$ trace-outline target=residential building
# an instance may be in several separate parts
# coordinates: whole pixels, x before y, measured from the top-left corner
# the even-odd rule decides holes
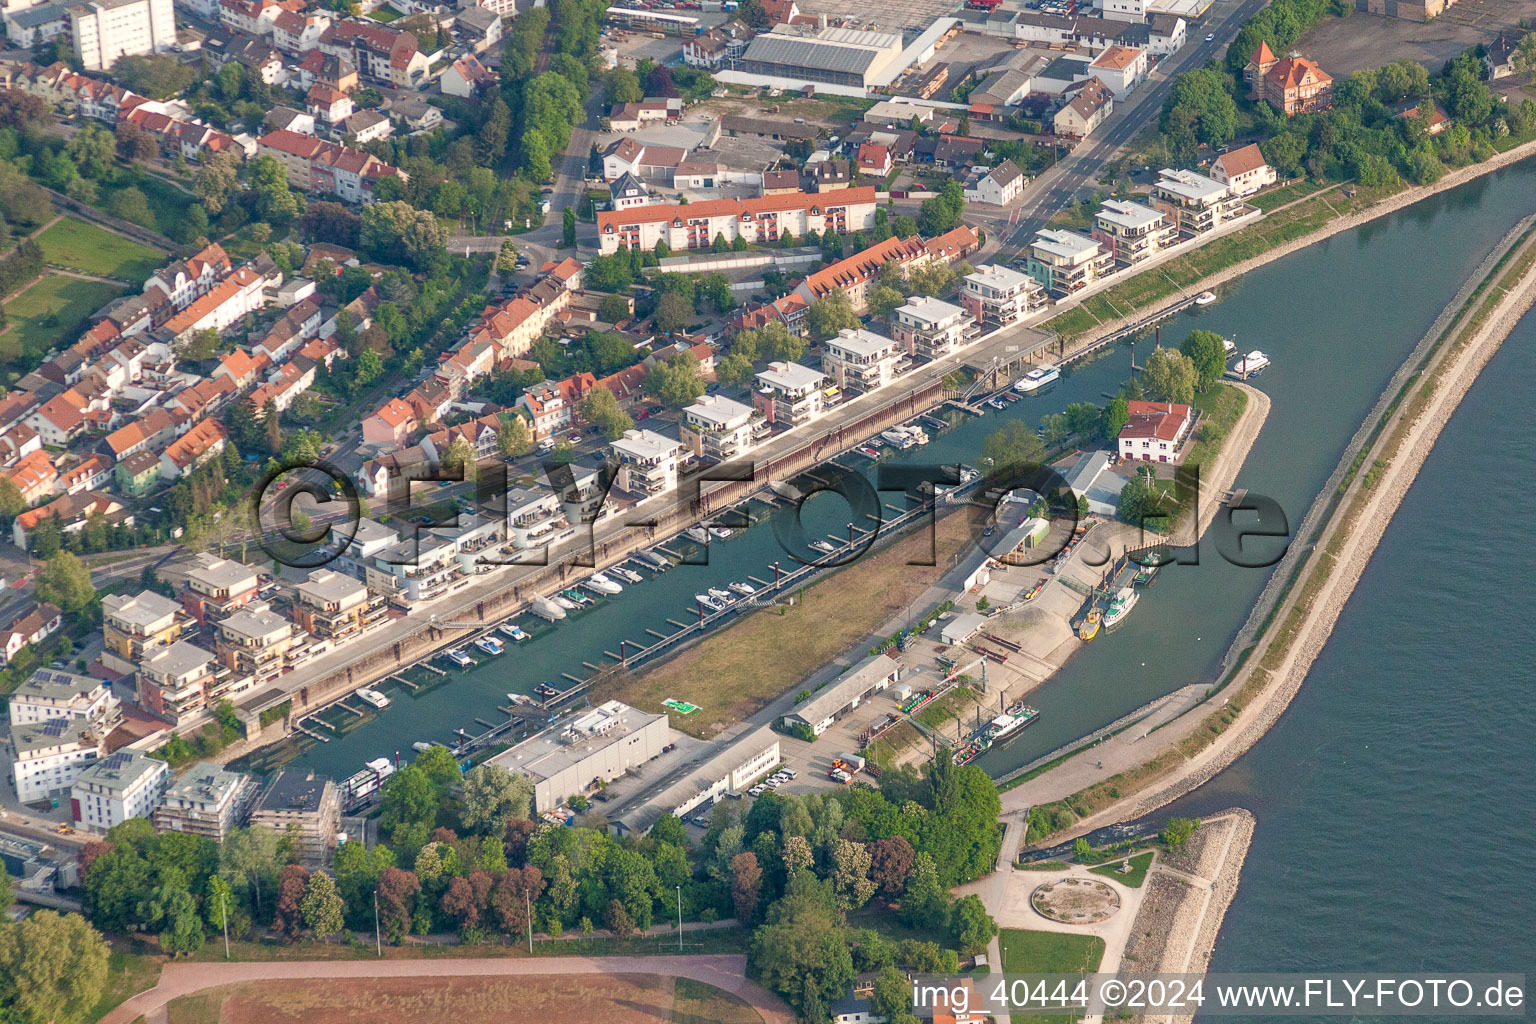
[[[243,826],[257,791],[256,781],[249,775],[230,771],[222,765],[211,762],[199,762],[171,782],[164,792],[161,804],[153,811],[151,818],[157,832],[182,832],[206,837],[220,843],[236,828]]]
[[[1096,240],[1073,230],[1042,229],[1031,244],[1026,260],[1026,273],[1036,278],[1048,292],[1060,296],[1069,295],[1093,283],[1114,270],[1115,256]]]
[[[905,239],[892,237],[807,275],[793,291],[808,303],[838,292],[844,294],[855,312],[864,313],[866,306],[868,289],[878,278],[883,266],[894,263],[896,269],[923,265],[932,259],[933,255],[919,236],[913,235]]]
[[[750,242],[776,242],[784,231],[799,237],[814,229],[819,235],[829,230],[845,235],[873,227],[876,205],[875,188],[867,186],[811,194],[793,193],[745,199],[723,199],[680,205],[653,205],[597,213],[601,252],[612,253],[622,248],[652,250],[657,241],[665,240],[672,251],[712,247],[717,235],[732,243],[739,236]]]
[[[575,534],[558,493],[553,490],[537,487],[511,487],[506,494],[506,521],[508,537],[514,549],[521,551],[557,545]]]
[[[1121,45],[1112,45],[1099,54],[1088,66],[1088,72],[1103,83],[1111,92],[1115,101],[1123,101],[1129,94],[1148,74],[1148,55],[1140,49]]]
[[[585,709],[496,755],[487,762],[528,778],[533,784],[533,811],[539,815],[562,804],[570,795],[585,794],[658,756],[669,741],[670,731],[666,715],[645,713],[616,701],[608,701],[594,708]]]
[[[146,656],[139,667],[137,675],[137,700],[143,708],[175,725],[201,714],[220,700],[244,689],[245,680],[228,667],[220,663],[213,653],[187,640],[179,640]]]
[[[1182,235],[1192,237],[1207,233],[1244,214],[1249,208],[1222,183],[1192,171],[1163,169],[1152,193],[1154,206],[1176,223]]]
[[[141,450],[116,463],[114,471],[115,484],[120,493],[130,497],[140,497],[152,490],[161,479],[161,461],[159,456],[151,451]]]
[[[966,201],[1001,206],[1009,205],[1018,197],[1027,179],[1023,172],[1010,160],[1006,159],[994,167],[975,167],[964,183],[964,197]]]
[[[648,205],[650,201],[648,189],[644,181],[633,174],[626,172],[610,184],[610,203],[613,210],[620,211]]]
[[[797,427],[820,416],[824,410],[826,376],[797,363],[776,361],[769,363],[766,369],[756,374],[757,387],[753,396],[754,405],[769,423],[789,428]]]
[[[971,315],[963,308],[935,298],[916,296],[895,311],[893,333],[896,340],[905,346],[908,354],[932,361],[951,354],[964,344],[974,332],[975,322]]]
[[[242,267],[169,319],[164,325],[163,330],[168,338],[182,342],[194,332],[210,329],[221,332],[266,304],[262,277],[248,267]]]
[[[389,138],[393,133],[393,126],[388,117],[376,111],[357,111],[342,121],[342,130],[346,139],[353,144],[360,145]]]
[[[72,822],[78,828],[102,834],[132,818],[147,818],[159,803],[167,782],[169,767],[166,762],[135,751],[117,751],[89,764],[76,774],[71,791]]]
[[[1211,178],[1227,186],[1230,193],[1236,196],[1246,196],[1274,184],[1277,179],[1276,170],[1268,165],[1258,145],[1253,143],[1221,154],[1212,163]]]
[[[68,718],[52,718],[41,722],[29,724],[12,723],[10,730],[10,754],[13,761],[13,780],[16,796],[20,803],[29,804],[66,798],[79,772],[104,754],[104,738],[88,720]]]
[[[62,625],[62,612],[57,606],[44,602],[25,609],[0,630],[0,666],[8,665],[22,649],[41,642],[58,631]]]
[[[754,437],[753,408],[721,395],[705,395],[681,411],[681,430],[683,442],[699,457],[721,462],[739,457],[752,447]]]
[[[1180,448],[1189,435],[1194,422],[1192,407],[1184,404],[1143,401],[1133,401],[1128,404],[1129,420],[1119,433],[1117,442],[1120,459],[1171,463],[1178,460]]]
[[[404,174],[400,170],[366,153],[314,137],[285,130],[268,132],[257,140],[259,154],[273,157],[287,169],[289,184],[307,192],[320,194],[333,193],[349,203],[371,203],[376,182],[385,177]]]
[[[311,87],[306,96],[306,111],[318,121],[323,121],[333,125],[340,123],[354,112],[354,103],[349,95],[322,83],[317,83]]]
[[[1077,139],[1085,138],[1101,124],[1113,112],[1114,98],[1112,91],[1098,77],[1090,77],[1077,87],[1075,93],[1053,116],[1053,125],[1056,135]]]
[[[259,685],[270,681],[305,660],[310,652],[307,637],[300,637],[294,624],[261,603],[233,614],[217,624],[216,650],[224,664],[242,676],[250,676]]]
[[[250,827],[269,829],[280,838],[291,837],[298,862],[313,870],[327,867],[337,843],[341,809],[339,791],[330,779],[311,773],[285,769],[276,775],[251,809]]]
[[[173,643],[196,624],[180,604],[153,591],[146,590],[136,595],[109,594],[102,598],[104,645],[102,663],[123,675],[135,672],[145,659],[154,652]]]
[[[223,451],[228,439],[221,422],[212,418],[206,418],[194,425],[187,433],[169,444],[160,456],[160,478],[170,480],[193,470]]]
[[[351,577],[329,569],[313,569],[305,581],[296,585],[293,612],[298,626],[314,636],[340,643],[360,635],[385,618],[386,602],[384,597],[371,594],[365,584]]]
[[[13,541],[21,550],[29,550],[31,534],[46,520],[52,519],[62,534],[77,533],[85,528],[95,515],[103,515],[110,526],[120,523],[132,526],[133,516],[125,510],[125,506],[110,495],[97,491],[84,491],[63,495],[46,505],[24,512],[15,519],[12,529]]]
[[[526,410],[531,418],[533,435],[537,439],[548,438],[569,427],[573,422],[581,400],[588,390],[596,385],[596,378],[589,372],[582,372],[556,382],[543,382],[526,389],[518,401],[518,406]]]
[[[677,482],[681,444],[668,437],[647,429],[630,429],[610,445],[620,464],[615,480],[615,487],[642,500],[654,497],[675,489]]]
[[[374,413],[364,419],[362,426],[362,436],[365,443],[398,447],[404,446],[420,425],[411,406],[399,398],[391,398]]]
[[[67,32],[81,67],[87,71],[101,71],[111,68],[120,57],[141,55],[167,50],[176,43],[176,32],[172,0],[81,0],[62,6],[68,22]]]
[[[410,33],[392,30],[370,21],[341,21],[326,29],[319,40],[319,49],[324,53],[347,60],[364,75],[385,84],[404,89],[418,89],[429,79],[430,59],[421,51],[416,37]]]
[[[1138,203],[1115,200],[1105,200],[1095,217],[1093,237],[1114,256],[1117,263],[1123,266],[1131,266],[1150,258],[1178,241],[1179,233],[1177,225],[1167,214]]]
[[[259,575],[243,563],[223,558],[204,552],[196,555],[190,564],[183,568],[186,582],[180,598],[188,613],[200,623],[224,618],[249,604],[256,598],[259,587]]]
[[[987,264],[962,279],[960,298],[962,307],[979,323],[988,328],[997,328],[1013,323],[1046,305],[1047,301],[1044,288],[1038,280],[1002,264]]]
[[[496,46],[503,38],[503,26],[501,14],[482,6],[462,6],[455,18],[454,32],[469,48],[475,54],[482,53]],[[451,71],[467,82],[489,86],[497,82],[497,77],[476,60],[467,73],[465,68],[457,68],[458,62],[445,71],[440,82],[446,80]]]
[[[483,88],[493,88],[499,79],[496,73],[488,69],[473,54],[467,54],[450,64],[439,78],[439,87],[444,94],[464,98],[472,97]],[[499,20],[494,23],[499,25]]]
[[[893,381],[904,361],[905,352],[900,342],[862,328],[841,330],[838,335],[825,342],[821,367],[841,390],[862,393],[877,390]]]
[[[1250,85],[1250,98],[1267,102],[1286,116],[1329,109],[1331,105],[1332,78],[1313,61],[1297,54],[1277,59],[1266,43],[1261,42],[1244,70],[1244,80]]]
[[[879,654],[865,660],[816,693],[783,717],[790,723],[808,728],[818,737],[838,720],[873,695],[885,690],[900,679],[901,664],[885,654]]]
[[[121,722],[122,712],[120,703],[105,680],[53,668],[39,668],[10,694],[8,716],[12,725],[33,725],[55,719],[79,720],[90,724],[104,737]]]

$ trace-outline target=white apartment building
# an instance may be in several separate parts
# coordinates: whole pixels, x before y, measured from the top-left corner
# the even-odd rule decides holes
[[[1037,279],[1052,294],[1069,295],[1087,286],[1113,270],[1115,259],[1112,253],[1096,240],[1075,231],[1042,229],[1031,244],[1026,261],[1026,272]]]
[[[75,778],[71,793],[72,818],[76,827],[102,833],[132,818],[148,818],[159,803],[165,788],[169,771],[167,763],[138,752],[119,751],[98,760],[79,771]]]
[[[614,484],[620,489],[645,500],[675,489],[678,477],[679,457],[682,447],[679,442],[653,431],[642,429],[630,429],[620,438],[612,442],[611,447],[621,464]]]
[[[681,428],[683,441],[697,456],[721,462],[737,457],[751,448],[754,440],[753,407],[719,395],[706,395],[682,411]]]
[[[1002,264],[988,264],[962,279],[960,297],[962,306],[979,323],[987,327],[1001,327],[1015,322],[1032,312],[1044,307],[1047,301],[1043,286],[1036,279]]]
[[[873,228],[877,195],[873,185],[814,193],[794,192],[749,199],[720,199],[682,205],[650,205],[601,212],[597,214],[601,253],[610,254],[621,248],[652,250],[657,241],[665,240],[673,252],[711,247],[718,236],[729,243],[740,237],[751,243],[775,243],[785,231],[801,239],[809,230],[822,234],[830,230],[842,235]]]
[[[171,48],[177,42],[172,0],[87,0],[66,6],[70,34],[77,57],[85,71],[106,71],[122,56],[147,54]]]
[[[252,776],[234,772],[215,762],[199,762],[166,787],[161,803],[152,813],[152,820],[157,832],[177,831],[204,836],[221,843],[234,828],[242,826],[258,789]]]
[[[1163,212],[1138,203],[1106,199],[1095,218],[1093,237],[1111,253],[1120,265],[1129,266],[1142,262],[1178,241],[1179,232],[1175,223]]]
[[[931,361],[944,357],[954,352],[965,343],[975,327],[975,320],[964,308],[935,298],[918,296],[913,298],[895,311],[894,335],[905,346],[909,354]]]
[[[553,490],[534,487],[514,487],[508,490],[506,497],[507,532],[514,549],[527,550],[561,543],[575,534],[559,494]]]
[[[31,725],[54,719],[69,719],[89,722],[101,728],[103,735],[121,721],[121,705],[106,680],[50,668],[43,668],[36,671],[11,694],[9,702],[9,718],[12,725]]]
[[[841,330],[838,335],[825,343],[822,365],[839,388],[866,393],[880,388],[890,383],[896,376],[905,354],[901,344],[895,340],[862,328]]]
[[[826,376],[797,363],[776,361],[755,376],[758,386],[754,393],[754,404],[768,422],[791,428],[804,424],[820,416],[824,410]]]
[[[1247,209],[1239,196],[1234,196],[1228,186],[1209,177],[1184,169],[1161,169],[1159,181],[1153,187],[1153,205],[1174,221],[1183,236],[1192,237],[1207,233],[1243,214]]]
[[[70,718],[51,718],[34,724],[12,724],[10,732],[11,756],[13,760],[13,781],[18,800],[24,804],[43,802],[67,796],[79,772],[104,754],[103,738],[89,720]]]

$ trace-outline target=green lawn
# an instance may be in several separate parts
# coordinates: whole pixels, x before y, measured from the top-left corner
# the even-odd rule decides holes
[[[45,260],[51,265],[90,274],[141,283],[164,262],[165,256],[159,251],[129,240],[98,226],[66,217],[46,229],[36,239],[43,251]]]
[[[0,366],[19,375],[29,372],[38,366],[49,349],[63,342],[70,341],[89,315],[123,292],[117,285],[52,274],[48,274],[5,305],[5,313],[10,325],[0,336]]]
[[[1092,973],[1098,969],[1106,949],[1103,938],[1089,935],[1032,931],[1004,928],[999,935],[1003,974],[1071,974]],[[1014,1024],[1051,1024],[1077,1018],[1076,1014],[1033,1015],[1015,1012],[1010,1016]]]
[[[1130,888],[1141,888],[1154,856],[1154,852],[1149,851],[1130,858],[1129,862],[1131,867],[1129,872],[1121,873],[1120,868],[1126,861],[1121,860],[1089,869],[1093,873],[1102,875]]]
[[[366,17],[382,24],[387,24],[397,20],[403,16],[400,13],[388,7],[381,7],[368,13]]]
[[[86,1016],[87,1020],[96,1021],[137,993],[150,989],[158,983],[162,963],[161,959],[125,952],[114,948],[109,957],[107,981],[99,1000]]]

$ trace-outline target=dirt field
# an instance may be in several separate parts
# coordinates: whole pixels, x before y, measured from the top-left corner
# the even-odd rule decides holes
[[[679,1024],[761,1024],[761,1016],[734,997],[700,982],[647,975],[624,975],[541,979],[515,978],[458,978],[450,982],[424,979],[332,979],[276,985],[254,983],[225,987],[178,998],[167,1006],[166,1024],[441,1024],[502,1024],[507,1020],[536,1020],[541,1024],[653,1024],[658,1021]]]
[[[767,607],[637,677],[619,680],[601,693],[649,711],[661,711],[661,701],[669,697],[698,704],[705,710],[690,717],[672,716],[674,728],[706,738],[742,721],[822,665],[846,653],[892,617],[904,612],[941,574],[950,559],[972,536],[967,512],[961,510],[939,521],[937,532],[937,566],[910,566],[906,563],[928,556],[930,536],[924,529],[820,581],[792,608]]]
[[[1520,18],[1536,18],[1536,0],[1461,0],[1436,19],[1424,24],[1356,12],[1346,18],[1328,18],[1300,38],[1294,48],[1315,60],[1337,80],[1363,68],[1375,68],[1398,59],[1411,59],[1437,71],[1442,63],[1470,47],[1493,40],[1501,31],[1517,31]]]

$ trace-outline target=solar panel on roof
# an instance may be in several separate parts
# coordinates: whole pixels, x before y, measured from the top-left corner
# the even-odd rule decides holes
[[[43,734],[52,737],[58,737],[63,735],[68,729],[70,723],[67,719],[61,718],[52,718],[43,723],[42,730]]]

